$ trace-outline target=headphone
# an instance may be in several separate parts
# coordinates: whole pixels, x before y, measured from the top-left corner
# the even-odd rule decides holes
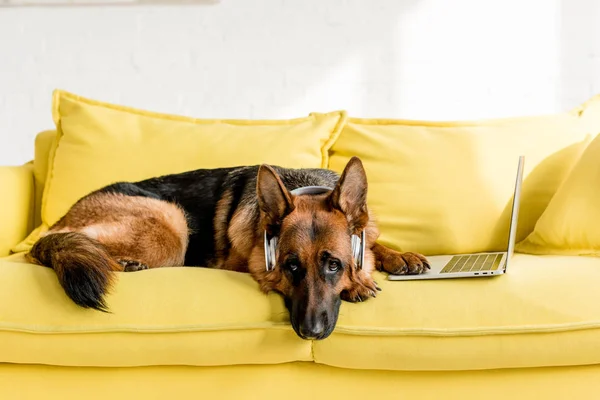
[[[355,234],[351,235],[351,239],[352,257],[357,269],[363,269],[366,243],[366,235],[364,229],[359,236]],[[273,236],[269,240],[266,229],[264,232],[264,246],[266,271],[269,272],[275,269],[276,262],[276,250],[278,242],[278,236]],[[295,195],[310,194],[320,194],[328,192],[332,190],[331,188],[323,186],[307,186],[292,190],[291,194]]]

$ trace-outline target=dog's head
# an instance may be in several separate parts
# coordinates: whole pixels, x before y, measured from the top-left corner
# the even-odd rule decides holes
[[[343,291],[351,289],[358,275],[367,271],[357,271],[352,252],[351,234],[359,234],[366,228],[369,218],[366,201],[367,195],[367,178],[361,162],[358,158],[352,158],[346,166],[334,190],[323,194],[294,196],[286,188],[278,175],[271,167],[261,166],[258,173],[257,190],[263,225],[269,235],[279,236],[275,256],[276,262],[274,270],[268,273],[269,289],[282,293],[295,332],[303,339],[325,339],[335,329]],[[372,269],[372,265],[364,269]]]

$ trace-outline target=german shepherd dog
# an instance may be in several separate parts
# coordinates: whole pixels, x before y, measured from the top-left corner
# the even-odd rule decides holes
[[[291,169],[267,165],[198,170],[148,179],[134,183],[122,182],[112,184],[91,193],[82,198],[36,242],[27,256],[31,262],[53,268],[66,294],[80,307],[108,311],[104,296],[108,293],[117,271],[132,271],[171,266],[201,266],[250,273],[264,292],[274,291],[282,295],[294,330],[300,338],[317,340],[327,338],[335,328],[341,300],[355,302],[374,297],[379,289],[371,274],[375,268],[392,274],[419,274],[430,266],[421,254],[397,252],[376,242],[379,233],[367,207],[367,177],[361,161],[355,157],[348,162],[341,176],[327,169]],[[352,235],[362,235],[365,239],[364,263],[359,268],[353,254]],[[278,237],[272,269],[266,264],[265,237]],[[290,191],[307,186],[329,187],[323,193],[294,195]]]

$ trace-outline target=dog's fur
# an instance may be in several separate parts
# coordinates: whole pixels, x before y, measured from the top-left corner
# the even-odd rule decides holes
[[[82,197],[27,253],[30,261],[53,268],[67,295],[79,306],[107,311],[104,295],[109,291],[116,271],[134,271],[150,268],[177,266],[202,266],[250,273],[264,292],[275,291],[283,295],[294,330],[301,338],[322,339],[330,335],[336,324],[341,300],[362,301],[375,296],[379,288],[370,275],[375,268],[394,274],[418,274],[428,267],[427,260],[419,254],[397,252],[376,242],[379,233],[367,207],[367,178],[359,158],[351,158],[341,176],[325,169],[290,169],[267,165],[198,170],[154,178],[134,183],[115,183]],[[365,265],[359,269],[353,264],[350,235],[359,234],[366,229]],[[263,232],[279,237],[275,270],[266,271]],[[331,193],[293,196],[290,190],[306,186],[326,186],[332,188]]]

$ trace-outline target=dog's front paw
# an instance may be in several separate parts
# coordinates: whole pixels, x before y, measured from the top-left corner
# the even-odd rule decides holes
[[[361,302],[373,297],[373,298],[377,296],[377,292],[381,290],[377,284],[373,279],[369,277],[368,279],[364,279],[360,282],[356,282],[352,288],[342,291],[341,296],[342,300],[350,302]]]
[[[407,253],[394,252],[390,251],[380,260],[377,261],[381,263],[381,268],[380,269],[394,275],[415,275],[423,273],[430,268],[429,264],[425,256],[417,253],[405,252]]]
[[[142,270],[145,270],[149,268],[147,265],[138,261],[133,260],[129,260],[121,259],[123,260],[119,260],[119,264],[121,264],[124,272],[134,272]]]

